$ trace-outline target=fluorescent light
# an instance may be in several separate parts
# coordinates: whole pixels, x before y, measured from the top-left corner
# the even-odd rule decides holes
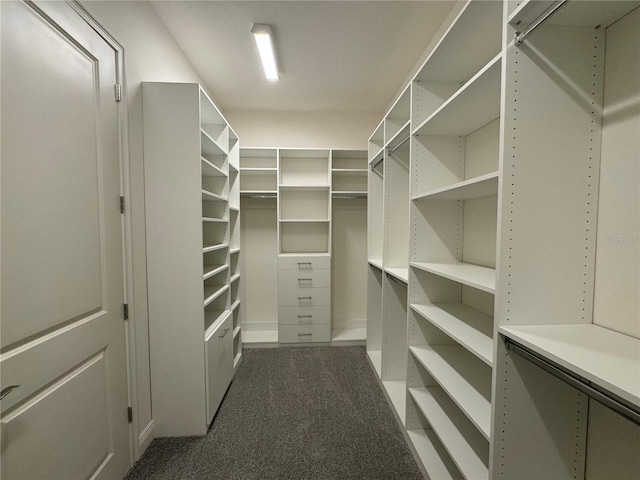
[[[254,36],[265,74],[266,78],[269,80],[278,80],[279,76],[273,45],[270,26],[265,24],[254,24],[251,31]]]

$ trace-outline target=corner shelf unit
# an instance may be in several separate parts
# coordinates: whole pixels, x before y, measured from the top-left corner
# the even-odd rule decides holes
[[[568,1],[558,10],[559,1],[471,1],[456,6],[457,14],[409,85],[404,89],[369,139],[367,355],[425,470],[431,478],[500,479],[640,478],[640,400],[639,211],[639,196],[640,64],[640,1]],[[539,19],[542,24],[530,34],[527,27]],[[525,38],[518,44],[517,31]]]
[[[231,305],[231,297],[235,294],[233,277],[239,260],[239,230],[238,137],[201,87],[196,84],[143,83],[145,188],[150,359],[152,376],[151,385],[157,433],[161,436],[205,435],[241,359],[241,343],[233,340],[242,336]]]

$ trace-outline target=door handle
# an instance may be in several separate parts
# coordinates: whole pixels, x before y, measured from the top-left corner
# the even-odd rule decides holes
[[[20,385],[11,385],[5,388],[0,391],[0,400],[4,399],[5,395],[6,396],[16,389],[20,387]]]

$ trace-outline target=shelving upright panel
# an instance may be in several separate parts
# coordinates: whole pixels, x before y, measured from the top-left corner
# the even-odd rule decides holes
[[[151,383],[157,434],[163,436],[204,435],[232,379],[234,371],[234,357],[239,360],[238,353],[234,353],[232,312],[230,308],[230,204],[234,205],[230,197],[229,163],[237,153],[238,139],[224,118],[198,84],[143,83],[145,192]]]

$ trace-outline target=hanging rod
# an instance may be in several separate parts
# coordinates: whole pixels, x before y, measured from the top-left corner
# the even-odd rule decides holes
[[[528,36],[532,33],[547,20],[570,0],[557,0],[546,10],[527,27],[524,31],[520,32],[515,32],[514,39],[514,43],[516,46],[520,46]]]
[[[264,199],[275,199],[277,198],[277,194],[241,194],[241,197],[247,198]]]
[[[407,142],[411,137],[411,135],[407,135],[405,138],[396,145],[393,147],[388,148],[387,154],[390,156],[397,150]]]
[[[356,195],[336,194],[332,194],[332,198],[337,199],[352,199],[365,198],[366,196],[365,194],[361,195]]]
[[[574,374],[566,371],[554,365],[544,358],[524,347],[518,344],[509,338],[505,337],[505,345],[506,349],[519,355],[561,380],[585,394],[629,420],[640,426],[640,412],[628,406],[612,396],[610,393],[600,389],[590,381]]]

